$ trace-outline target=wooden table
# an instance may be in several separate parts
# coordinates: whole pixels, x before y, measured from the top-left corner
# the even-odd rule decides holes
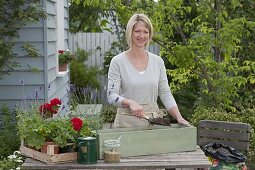
[[[162,154],[143,156],[139,156],[122,158],[120,163],[104,163],[104,160],[98,160],[98,163],[89,165],[83,164],[79,164],[76,162],[65,163],[53,164],[46,164],[39,161],[34,160],[30,158],[27,158],[21,167],[21,169],[76,169],[132,169],[161,169],[168,168],[166,169],[177,168],[193,168],[191,169],[200,168],[208,168],[211,164],[200,148],[197,148],[197,150],[188,152],[170,153],[166,154]]]

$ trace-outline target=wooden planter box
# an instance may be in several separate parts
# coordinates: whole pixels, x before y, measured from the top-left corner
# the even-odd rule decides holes
[[[120,144],[120,148],[121,157],[133,156],[146,155],[166,153],[174,152],[187,151],[191,151],[196,150],[197,142],[197,131],[196,127],[186,127],[179,125],[175,124],[169,127],[163,126],[152,126],[148,128],[122,128],[116,129],[102,130],[98,131],[99,151],[99,159],[104,159],[104,149],[105,151],[104,142],[106,140],[117,140],[121,135]]]
[[[62,163],[77,161],[77,152],[64,153],[56,154],[47,154],[40,152],[36,150],[34,150],[23,145],[20,146],[20,151],[22,155],[33,158],[34,159],[38,160],[47,164]]]

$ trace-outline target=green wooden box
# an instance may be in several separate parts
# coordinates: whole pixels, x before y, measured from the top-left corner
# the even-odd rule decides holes
[[[114,129],[100,130],[98,131],[99,153],[99,159],[104,159],[104,150],[107,148],[103,145],[105,140],[117,140],[121,135],[120,143],[120,147],[121,157],[146,155],[175,152],[184,151],[189,151],[196,150],[197,142],[197,131],[196,127],[188,127],[175,124],[171,126],[153,126],[146,128],[124,128]]]

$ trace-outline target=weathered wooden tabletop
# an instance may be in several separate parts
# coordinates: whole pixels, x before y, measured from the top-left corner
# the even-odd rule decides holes
[[[121,163],[104,163],[104,160],[100,160],[95,164],[85,165],[87,164],[79,164],[76,162],[65,163],[53,164],[46,164],[36,160],[29,158],[28,157],[21,167],[21,169],[153,169],[176,168],[205,168],[210,167],[211,164],[200,148],[196,148],[198,149],[194,151],[174,153],[163,154],[140,156],[121,158]]]

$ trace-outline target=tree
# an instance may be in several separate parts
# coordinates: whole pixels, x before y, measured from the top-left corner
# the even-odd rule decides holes
[[[164,13],[154,15],[154,21],[158,27],[156,28],[159,33],[156,35],[154,40],[160,44],[162,48],[162,55],[166,56],[174,68],[168,72],[172,79],[171,86],[173,90],[178,90],[182,85],[192,81],[194,79],[199,81],[200,86],[200,97],[197,102],[206,107],[221,107],[235,111],[236,108],[233,105],[233,100],[239,97],[239,90],[245,87],[249,84],[255,84],[255,79],[250,74],[245,77],[244,72],[254,74],[253,66],[255,62],[246,61],[242,61],[238,58],[241,42],[243,38],[248,36],[254,32],[254,22],[248,20],[242,17],[231,18],[229,14],[230,9],[227,10],[225,6],[231,5],[232,13],[241,4],[237,1],[230,2],[228,1],[198,1],[195,6],[191,0],[189,3],[181,1],[160,1],[155,11],[164,11]]]
[[[42,9],[38,0],[11,0],[7,1],[0,1],[0,24],[1,22],[0,29],[0,80],[4,76],[2,75],[7,74],[13,70],[13,68],[19,66],[15,59],[18,54],[13,53],[12,49],[14,45],[13,38],[18,38],[18,32],[22,27],[28,23],[37,21],[41,18],[46,16],[45,12]],[[27,55],[36,56],[36,50],[30,45],[24,44],[23,49],[29,54]]]
[[[124,39],[123,33],[128,19],[134,12],[141,12],[146,14],[152,19],[156,33],[153,40],[161,46],[161,55],[166,61],[171,88],[174,93],[183,91],[183,87],[193,85],[197,98],[194,103],[190,102],[191,106],[214,107],[221,107],[235,112],[237,108],[234,102],[241,99],[245,91],[249,91],[254,97],[254,85],[255,81],[254,72],[254,27],[254,15],[252,11],[255,2],[238,0],[233,1],[215,0],[189,0],[159,0],[157,3],[152,0],[127,1],[115,0],[110,1],[102,1],[103,8],[98,1],[93,5],[98,7],[102,10],[107,12],[112,11],[113,16],[117,19],[117,29],[121,39]],[[88,0],[83,0],[83,4],[87,5],[91,5]],[[124,43],[118,47],[124,48]]]
[[[96,0],[92,1],[88,0],[72,0],[69,9],[70,15],[70,19],[69,23],[70,27],[70,32],[74,33],[81,32],[103,32],[101,31],[106,30],[110,31],[110,30],[107,26],[108,22],[107,17],[108,19],[110,12],[109,14],[110,9],[109,4],[110,6],[109,1],[101,0],[102,1]]]

